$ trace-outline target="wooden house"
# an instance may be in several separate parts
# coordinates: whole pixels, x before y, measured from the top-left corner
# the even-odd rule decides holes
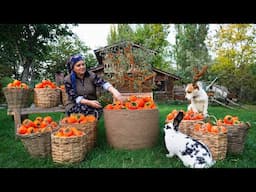
[[[169,100],[174,98],[174,94],[173,89],[174,85],[174,81],[181,79],[177,76],[153,67],[149,60],[157,53],[153,51],[131,42],[120,42],[122,43],[115,44],[94,50],[94,52],[98,61],[98,66],[90,69],[92,71],[101,76],[107,80],[115,86],[120,92],[124,94],[129,93],[147,93],[151,92],[155,100]],[[99,88],[99,95],[101,95],[101,91]]]

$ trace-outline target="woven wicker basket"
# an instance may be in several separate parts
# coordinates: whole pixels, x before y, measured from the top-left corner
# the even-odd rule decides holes
[[[56,88],[34,88],[34,102],[36,107],[47,108],[55,107],[58,106],[60,99],[60,90]]]
[[[194,127],[195,123],[196,124],[204,122],[200,120],[182,120],[179,126],[179,131],[189,136],[192,136],[193,135]]]
[[[27,134],[25,135],[17,133],[17,137],[21,140],[24,146],[31,156],[36,157],[46,157],[51,155],[51,132],[45,132],[43,133],[39,133]]]
[[[238,154],[243,152],[245,142],[248,131],[248,130],[251,126],[249,122],[245,122],[247,123],[243,123],[232,125],[222,125],[225,126],[227,128],[228,132],[228,147],[227,152],[230,153]]]
[[[86,139],[86,135],[79,136],[65,137],[58,137],[53,134],[55,133],[51,134],[52,154],[52,158],[54,162],[59,163],[75,163],[83,161],[87,152],[87,150],[85,146]]]
[[[78,129],[79,130],[83,131],[86,135],[85,145],[88,151],[95,147],[97,139],[97,121],[93,122],[81,123],[65,123],[59,122],[59,125],[63,127],[74,127]]]
[[[159,113],[158,109],[138,110],[111,110],[103,109],[104,113],[104,120],[106,131],[107,140],[110,146],[120,149],[129,149],[133,150],[134,149],[151,148],[157,143],[159,136],[160,129],[159,128]]]
[[[227,133],[220,133],[216,134],[207,132],[197,131],[193,131],[191,137],[207,145],[211,152],[214,159],[217,160],[225,159],[227,151]]]
[[[68,95],[65,90],[62,89],[61,92],[61,98],[63,106],[65,106],[68,102]]]
[[[30,103],[30,98],[32,91],[32,89],[16,88],[10,88],[4,87],[6,88],[3,88],[4,95],[5,95],[9,110],[10,109],[15,109],[20,108],[29,107]]]
[[[201,120],[182,120],[179,125],[179,131],[189,136],[192,136],[193,134],[194,125],[198,123],[203,123],[203,121]],[[166,120],[165,123],[168,123],[172,121],[173,120]]]

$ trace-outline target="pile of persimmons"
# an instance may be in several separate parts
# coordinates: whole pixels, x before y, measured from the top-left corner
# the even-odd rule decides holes
[[[183,120],[203,120],[204,118],[204,117],[202,113],[195,112],[192,110],[187,111],[179,110],[182,111],[184,115]],[[173,111],[169,113],[166,117],[166,122],[172,121],[175,118],[179,111],[175,109]]]
[[[222,119],[215,120],[215,122],[203,122],[205,120],[203,114],[195,112],[192,110],[187,111],[179,110],[174,109],[173,111],[169,113],[166,117],[166,122],[170,122],[171,121],[175,118],[179,111],[181,111],[185,114],[184,115],[183,120],[201,120],[203,121],[200,123],[196,123],[194,126],[194,131],[208,132],[211,133],[227,133],[227,128],[226,126],[234,125],[242,123],[237,116],[227,115]]]
[[[56,84],[50,80],[48,79],[43,79],[45,80],[41,80],[43,81],[35,85],[35,88],[57,88]]]
[[[126,100],[122,102],[120,101],[116,101],[111,104],[106,105],[105,108],[105,109],[110,110],[120,110],[122,109],[135,110],[154,109],[156,109],[157,108],[155,103],[152,97],[148,96],[141,97],[133,95],[130,95]]]
[[[243,122],[238,120],[240,119],[236,116],[226,115],[223,119],[219,119],[212,123],[211,122],[207,122],[203,124],[201,124],[199,123],[194,125],[194,131],[198,131],[214,133],[218,134],[219,133],[227,133],[227,126],[237,125],[243,123]]]
[[[242,120],[241,122],[237,116],[227,115],[222,119],[218,119],[217,121],[217,125],[234,125],[238,124],[243,123]]]
[[[212,133],[216,134],[221,133],[227,133],[227,128],[225,126],[221,125],[215,125],[209,122],[205,122],[207,123],[198,123],[194,125],[194,131],[199,131],[205,133]]]
[[[60,122],[63,124],[74,124],[81,123],[79,124],[86,123],[92,123],[96,121],[97,120],[95,116],[93,115],[86,115],[79,113],[73,113],[71,114],[69,115],[71,116],[67,116],[63,118],[62,118]]]
[[[18,133],[21,134],[30,134],[37,133],[50,132],[57,128],[58,126],[57,122],[53,121],[52,117],[50,116],[43,117],[39,116],[34,119],[35,120],[26,119],[22,121],[22,123],[18,129]]]
[[[84,132],[79,130],[75,127],[63,127],[59,128],[56,132],[55,131],[53,135],[57,137],[68,137],[77,136],[81,136],[85,134]]]
[[[59,87],[54,83],[56,82],[52,82],[52,81],[48,79],[45,79],[43,80],[39,83],[35,85],[35,88],[58,88],[63,89],[64,91],[65,87],[63,84]],[[22,88],[27,89],[30,87],[27,84],[22,82],[23,81],[17,80],[16,79],[14,80],[6,86],[9,88]]]
[[[25,83],[21,82],[20,80],[13,80],[13,82],[9,83],[7,86],[7,88],[22,88],[27,89],[30,87]]]

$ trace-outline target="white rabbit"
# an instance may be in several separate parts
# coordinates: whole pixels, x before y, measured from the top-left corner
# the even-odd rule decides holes
[[[180,123],[184,116],[183,112],[179,112],[177,116],[175,117],[173,121],[165,125],[164,129],[165,137],[164,135],[165,143],[166,147],[169,152],[166,156],[167,157],[173,157],[174,155],[178,156],[186,167],[193,168],[208,168],[215,164],[215,162],[210,151],[206,145],[202,143],[197,140],[190,137],[178,131],[178,128]]]

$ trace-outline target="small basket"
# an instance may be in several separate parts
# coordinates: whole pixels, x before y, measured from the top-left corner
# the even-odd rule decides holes
[[[179,131],[189,136],[192,136],[193,134],[194,125],[198,123],[203,123],[203,121],[201,120],[182,120],[179,125]],[[169,123],[171,121],[173,120],[167,121],[169,120],[167,120],[164,122]]]
[[[34,88],[34,102],[36,107],[47,108],[55,107],[58,106],[60,99],[60,90],[56,88]]]
[[[6,88],[3,88],[4,95],[5,95],[9,110],[10,109],[17,109],[22,108],[29,107],[30,103],[30,98],[32,91],[32,89],[16,88],[10,88],[4,87]]]
[[[36,157],[46,157],[51,155],[51,132],[42,132],[44,133],[39,133],[25,134],[25,135],[17,133],[16,135],[19,137],[22,142],[24,146],[31,156]]]
[[[54,162],[59,163],[75,163],[83,161],[85,157],[87,150],[87,148],[85,146],[86,139],[86,135],[85,134],[81,136],[63,137],[59,137],[54,135],[54,133],[51,134],[52,152],[52,158]]]
[[[227,151],[227,142],[228,144],[227,137],[227,133],[212,133],[201,131],[193,131],[191,137],[207,145],[212,154],[214,160],[220,160],[225,159]]]
[[[68,102],[68,95],[65,90],[61,89],[61,98],[63,106],[65,106]]]
[[[248,131],[251,126],[249,122],[245,122],[247,123],[243,123],[231,125],[222,125],[225,126],[227,128],[228,132],[228,150],[227,148],[228,153],[230,153],[239,154],[243,152],[245,142]]]
[[[65,123],[59,122],[59,125],[63,127],[74,127],[78,129],[79,130],[83,131],[86,135],[86,142],[85,140],[87,150],[90,150],[95,147],[97,139],[97,121],[93,121],[95,122],[79,123]]]
[[[180,124],[179,125],[179,131],[189,136],[191,136],[193,133],[194,125],[200,123],[204,122],[200,120],[182,120]]]

